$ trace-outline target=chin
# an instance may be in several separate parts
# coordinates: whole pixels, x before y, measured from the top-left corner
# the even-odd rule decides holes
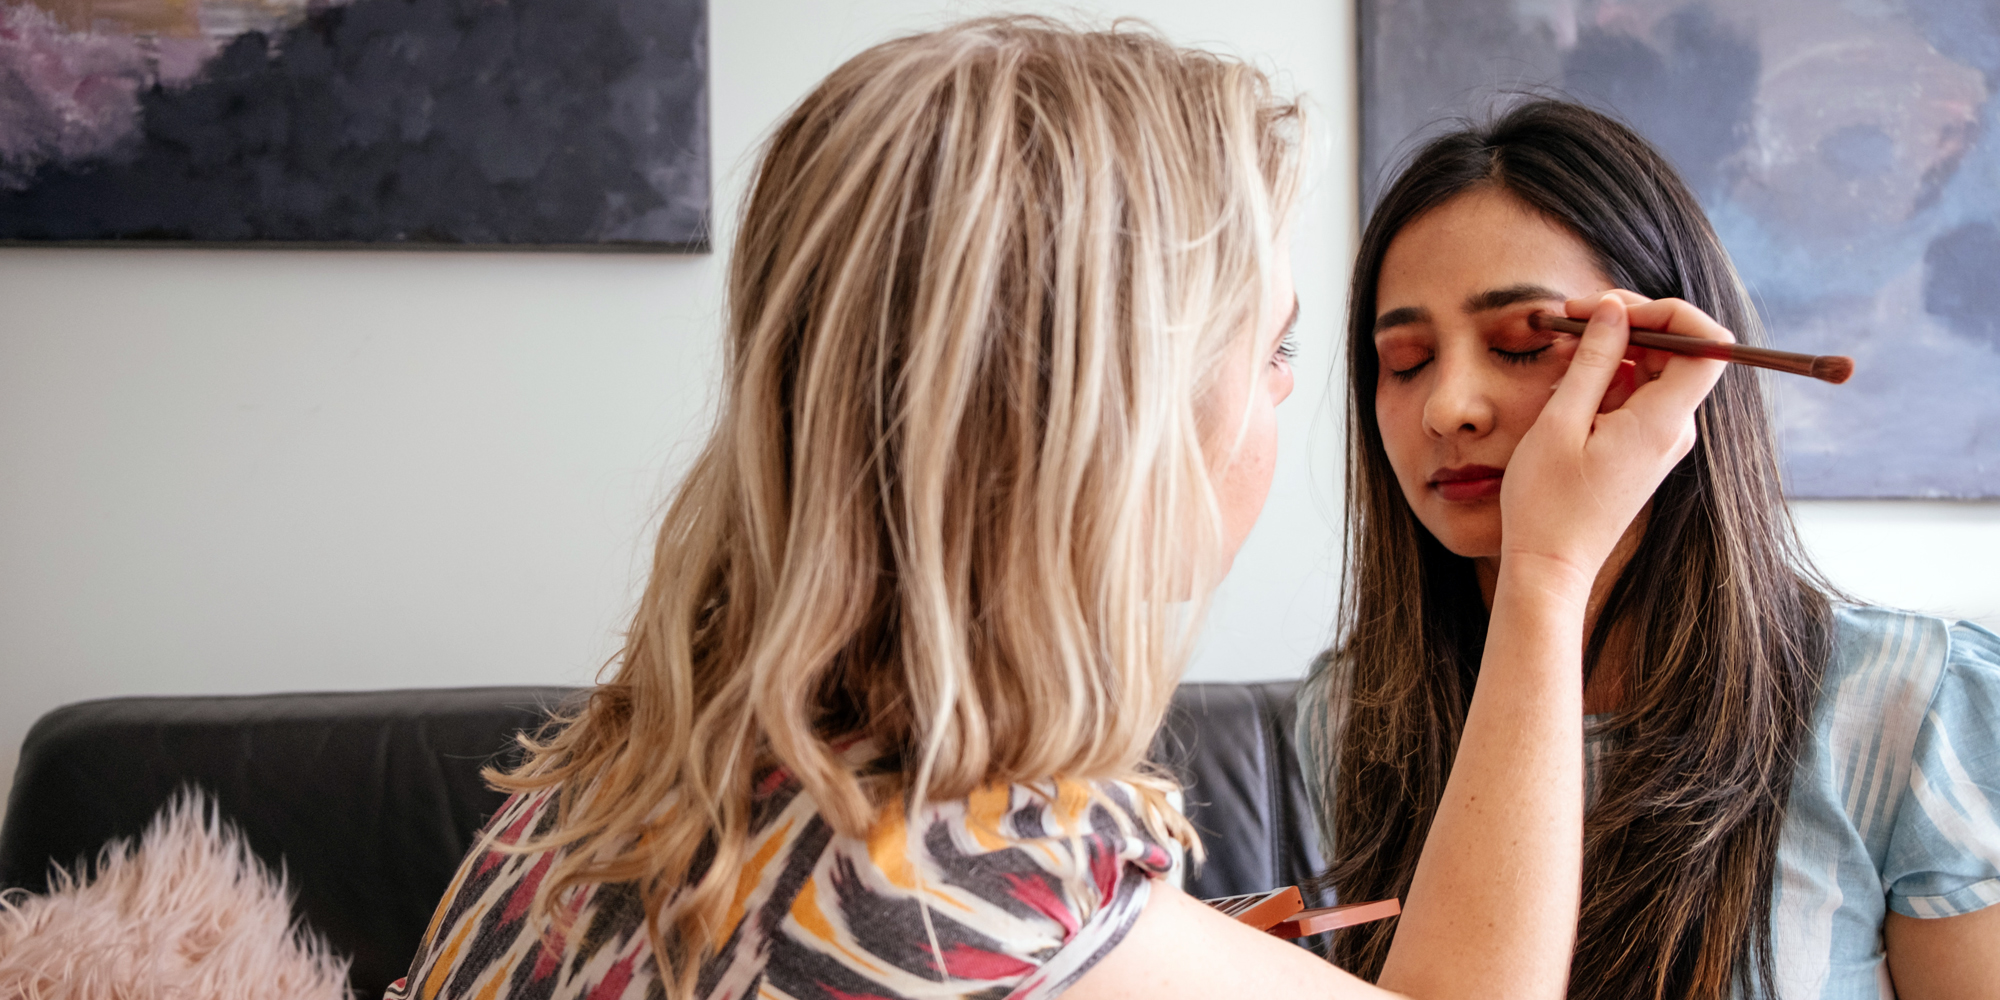
[[[1480,517],[1460,517],[1419,519],[1445,549],[1458,556],[1471,559],[1498,557],[1501,538],[1497,507],[1491,516],[1491,524],[1467,523],[1488,520]],[[1446,523],[1433,523],[1441,519]]]

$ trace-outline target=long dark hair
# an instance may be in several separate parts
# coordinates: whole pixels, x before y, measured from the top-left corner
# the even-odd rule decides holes
[[[1586,637],[1585,670],[1594,671],[1615,628],[1631,669],[1627,699],[1610,721],[1614,743],[1586,823],[1582,911],[1569,995],[1580,998],[1723,998],[1737,981],[1771,984],[1770,907],[1775,854],[1796,758],[1830,648],[1830,592],[1804,559],[1782,498],[1770,422],[1755,374],[1734,365],[1697,413],[1698,442],[1656,491],[1641,540]],[[1578,236],[1616,287],[1690,301],[1750,343],[1761,339],[1755,310],[1699,205],[1663,157],[1632,131],[1598,112],[1563,101],[1534,100],[1426,143],[1385,193],[1364,230],[1350,293],[1347,500],[1348,562],[1339,645],[1320,660],[1311,690],[1324,692],[1321,759],[1329,761],[1322,800],[1335,861],[1322,879],[1346,900],[1404,896],[1451,766],[1478,669],[1487,617],[1470,561],[1446,550],[1416,518],[1398,488],[1374,414],[1378,364],[1372,338],[1378,277],[1391,239],[1417,217],[1474,188],[1502,189]],[[1394,925],[1378,924],[1344,933],[1333,942],[1335,961],[1370,980],[1380,971]]]

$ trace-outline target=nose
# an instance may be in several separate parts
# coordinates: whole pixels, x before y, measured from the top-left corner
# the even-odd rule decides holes
[[[1432,361],[1437,369],[1431,391],[1426,400],[1423,414],[1426,433],[1436,440],[1458,435],[1481,437],[1490,432],[1494,426],[1496,410],[1490,389],[1477,366],[1449,354],[1443,354]]]

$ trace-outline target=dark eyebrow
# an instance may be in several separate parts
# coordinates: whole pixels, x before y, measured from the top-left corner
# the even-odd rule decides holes
[[[1528,283],[1523,283],[1471,294],[1465,301],[1464,309],[1468,314],[1495,310],[1520,303],[1547,300],[1565,300],[1568,296],[1547,287]]]
[[[1378,334],[1393,327],[1430,321],[1431,317],[1429,310],[1419,307],[1400,307],[1381,314],[1374,323],[1374,332]]]

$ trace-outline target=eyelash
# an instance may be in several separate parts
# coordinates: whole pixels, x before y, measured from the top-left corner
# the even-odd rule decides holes
[[[1500,356],[1506,363],[1521,365],[1531,364],[1547,351],[1551,345],[1546,345],[1528,351],[1512,352],[1494,348],[1494,353]]]
[[[1545,345],[1528,351],[1512,352],[1494,348],[1492,352],[1509,364],[1522,365],[1533,364],[1553,345]],[[1388,369],[1387,374],[1398,381],[1407,382],[1411,380],[1430,362],[1426,360],[1403,370]]]
[[[1295,334],[1288,330],[1282,338],[1275,352],[1274,362],[1281,361],[1289,363],[1297,357],[1299,348]]]

